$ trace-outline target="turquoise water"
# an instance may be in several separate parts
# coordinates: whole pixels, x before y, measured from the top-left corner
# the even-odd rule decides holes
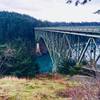
[[[49,72],[53,71],[52,70],[52,62],[50,58],[49,54],[44,54],[46,55],[39,56],[37,57],[37,61],[39,65],[40,69],[40,72],[44,73]]]

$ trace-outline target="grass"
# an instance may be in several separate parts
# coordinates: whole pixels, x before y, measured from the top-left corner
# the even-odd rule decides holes
[[[64,77],[57,75],[59,76],[51,76],[53,77],[49,76],[50,77],[46,76],[47,77],[43,76],[39,76],[36,78],[30,80],[28,79],[19,79],[15,77],[7,77],[0,79],[0,100],[73,100],[73,91],[78,92],[74,90],[81,90],[79,89],[83,90],[82,85],[80,81],[73,80],[69,80],[69,78],[67,78],[63,76]],[[72,93],[72,95],[68,95],[68,93]],[[78,99],[81,100],[85,100],[83,99]],[[91,100],[93,99],[88,99]],[[76,100],[78,100],[77,98]],[[86,100],[88,100],[87,98]],[[85,88],[84,89],[85,91]]]
[[[7,100],[5,99],[10,100],[65,100],[61,98],[63,97],[60,97],[56,95],[56,91],[58,91],[66,88],[66,86],[72,87],[76,85],[78,85],[78,83],[74,82],[73,83],[69,81],[65,81],[67,80],[67,78],[63,79],[59,79],[45,78],[37,78],[30,80],[24,79],[20,79],[13,77],[7,77],[0,79],[0,100]]]

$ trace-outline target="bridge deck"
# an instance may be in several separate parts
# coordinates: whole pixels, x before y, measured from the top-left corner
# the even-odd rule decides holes
[[[69,34],[78,35],[92,37],[100,38],[100,26],[75,26],[71,27],[45,27],[39,28],[35,28],[35,30],[49,32],[62,33]]]
[[[53,66],[54,64],[53,68],[54,67],[53,71],[56,71],[58,65],[57,65],[61,59],[65,57],[65,55],[71,58],[76,59],[79,64],[82,60],[82,59],[86,58],[89,63],[90,66],[94,66],[96,67],[95,64],[98,65],[100,58],[100,47],[99,49],[100,45],[99,41],[100,39],[100,26],[97,27],[93,26],[75,26],[73,27],[45,27],[35,28],[35,33],[37,40],[41,37],[42,34],[43,36],[43,37],[48,48],[50,55],[51,53],[50,57],[52,58]],[[99,70],[100,72],[100,70],[96,68],[95,70],[92,69],[92,71],[97,71]],[[82,41],[81,39],[85,40],[83,38],[86,38],[86,41]],[[88,68],[87,66],[87,70],[89,70]],[[62,38],[59,37],[62,36]],[[77,37],[78,35],[78,39]],[[98,68],[100,68],[99,66]],[[82,39],[81,37],[82,36]],[[92,37],[94,38],[91,38]],[[69,52],[70,51],[72,52]],[[69,53],[71,54],[68,54]]]

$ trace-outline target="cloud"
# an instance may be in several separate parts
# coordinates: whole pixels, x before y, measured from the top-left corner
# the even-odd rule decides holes
[[[100,16],[98,15],[91,14],[99,8],[99,6],[100,2],[92,2],[83,6],[76,7],[73,5],[66,5],[65,0],[0,0],[0,10],[14,11],[16,12],[28,14],[39,19],[53,21],[69,21],[67,22],[72,21],[76,22],[79,21],[100,21]],[[99,0],[95,0],[97,1]]]

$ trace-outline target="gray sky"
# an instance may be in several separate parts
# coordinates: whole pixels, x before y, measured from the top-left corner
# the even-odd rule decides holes
[[[79,6],[77,7],[73,5],[75,4],[67,5],[65,2],[65,0],[0,0],[0,11],[13,11],[21,13],[30,15],[34,17],[42,20],[55,21],[64,21],[68,22],[72,21],[77,22],[86,21],[90,22],[88,21],[96,21],[100,22],[100,15],[96,15],[92,13],[99,9],[100,9],[100,0],[93,0],[87,4],[83,6]]]

